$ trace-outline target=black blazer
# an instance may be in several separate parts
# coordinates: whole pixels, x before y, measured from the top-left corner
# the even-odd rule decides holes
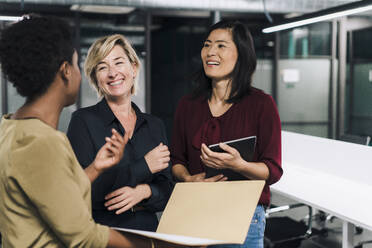
[[[152,175],[144,158],[144,155],[161,143],[168,145],[165,129],[162,121],[158,118],[141,112],[139,108],[132,102],[132,106],[136,112],[137,118],[133,135],[126,146],[123,158],[117,165],[107,170],[94,181],[92,185],[92,199],[93,217],[96,222],[107,225],[128,228],[132,228],[155,231],[158,223],[155,212],[163,210],[173,189],[174,184],[172,178],[170,166],[164,170]],[[98,151],[105,143],[105,137],[110,137],[112,127],[124,136],[125,130],[113,113],[104,98],[98,104],[77,110],[73,114],[68,128],[67,135],[78,159],[83,168],[92,163]],[[143,211],[133,212],[129,210],[119,215],[107,210],[104,205],[104,197],[109,193],[119,188],[126,186],[134,187],[139,184],[149,184],[153,195],[148,199],[138,204],[146,209]]]

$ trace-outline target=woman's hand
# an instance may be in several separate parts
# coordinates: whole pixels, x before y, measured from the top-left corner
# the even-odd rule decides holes
[[[123,138],[115,129],[112,129],[112,137],[106,137],[106,141],[105,145],[101,147],[96,156],[95,160],[89,166],[84,169],[90,181],[92,182],[105,170],[117,164],[122,159],[124,152],[125,147],[128,141],[128,136],[126,133]]]
[[[240,153],[234,148],[223,143],[218,144],[225,152],[214,152],[209,149],[205,144],[202,144],[201,151],[201,159],[205,165],[217,169],[230,169],[244,176],[249,179],[258,180],[267,180],[270,174],[269,170],[267,166],[264,162],[248,162],[241,158]]]
[[[112,192],[105,196],[106,201],[104,205],[109,211],[116,210],[115,213],[120,214],[130,209],[136,205],[143,200],[149,198],[151,195],[151,188],[146,184],[140,184],[134,188],[127,186],[118,189]]]
[[[227,177],[226,177],[222,174],[217,175],[212,177],[206,178],[206,173],[204,172],[202,173],[196,174],[185,177],[185,182],[211,182],[226,181],[227,179]]]
[[[125,147],[128,141],[128,136],[126,132],[123,138],[115,129],[112,129],[112,135],[111,137],[107,137],[105,138],[106,142],[104,146],[102,146],[100,150],[98,152],[94,161],[93,160],[93,165],[95,170],[100,173],[109,168],[117,164],[122,159],[124,152]]]
[[[160,144],[145,155],[144,157],[152,174],[154,174],[168,167],[170,159],[170,153],[167,146],[162,143],[160,143]]]
[[[201,151],[201,156],[200,156],[203,163],[207,166],[217,169],[236,169],[238,165],[242,163],[244,161],[241,157],[239,151],[234,148],[224,143],[220,143],[219,146],[226,152],[214,152],[209,149],[205,144],[202,144]]]

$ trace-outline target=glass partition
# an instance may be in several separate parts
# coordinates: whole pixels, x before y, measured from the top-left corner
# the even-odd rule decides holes
[[[252,86],[253,86],[262,90],[266,93],[272,95],[272,91],[273,71],[273,61],[269,59],[258,59],[257,62],[257,67],[252,79]]]
[[[331,56],[331,24],[328,22],[322,22],[306,26],[292,29],[287,31],[282,31],[280,35],[280,56],[283,58],[306,58],[316,56]]]
[[[372,68],[372,51],[370,48],[370,42],[372,38],[372,28],[366,28],[349,32],[348,47],[349,53],[348,76],[346,98],[348,106],[346,114],[345,112],[346,126],[345,133],[362,137],[372,137]]]
[[[280,57],[278,64],[279,77],[277,80],[277,102],[283,130],[285,130],[323,137],[329,137],[329,120],[330,108],[329,104],[331,77],[331,66],[332,62],[331,57],[331,23],[327,22],[322,22],[285,31],[280,32]]]
[[[329,89],[330,75],[330,67],[331,63],[330,59],[280,59],[279,66],[280,77],[278,85],[278,106],[283,130],[294,131],[306,134],[324,137],[328,136]]]

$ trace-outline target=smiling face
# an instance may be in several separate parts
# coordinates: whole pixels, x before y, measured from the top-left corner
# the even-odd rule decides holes
[[[217,82],[222,80],[226,80],[231,78],[231,74],[234,68],[238,58],[238,53],[237,48],[232,38],[232,32],[228,29],[216,29],[211,32],[205,42],[203,47],[201,51],[201,56],[205,73],[213,82]]]
[[[96,67],[96,77],[98,82],[98,86],[103,93],[106,98],[110,99],[130,96],[136,75],[137,68],[136,65],[131,63],[128,57],[123,48],[119,45],[115,45],[108,55],[101,61],[100,61]]]

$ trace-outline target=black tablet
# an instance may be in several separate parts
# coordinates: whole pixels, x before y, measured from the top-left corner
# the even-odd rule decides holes
[[[238,150],[242,158],[247,161],[252,161],[254,154],[256,142],[256,136],[248,136],[250,137],[245,137],[237,139],[224,142],[222,142]],[[246,179],[244,176],[229,169],[225,169],[219,170],[206,166],[206,177],[216,176],[214,175],[222,174],[229,178],[227,179],[229,180],[242,180]],[[219,144],[215,144],[207,146],[213,151],[216,152],[223,152],[225,151],[221,148],[220,148]]]

